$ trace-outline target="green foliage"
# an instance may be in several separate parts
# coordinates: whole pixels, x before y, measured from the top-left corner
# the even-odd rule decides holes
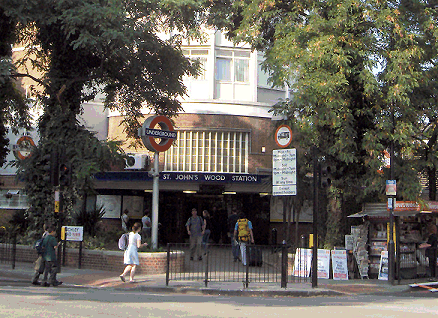
[[[9,128],[17,134],[17,128],[29,128],[29,121],[28,106],[24,97],[17,88],[11,74],[14,70],[14,66],[12,63],[12,51],[11,46],[14,42],[16,37],[15,27],[17,21],[6,15],[0,4],[0,28],[2,35],[0,38],[0,166],[3,166],[7,155],[9,151],[9,141],[6,136]]]
[[[12,231],[19,235],[23,235],[26,234],[26,233],[28,226],[26,218],[25,211],[23,210],[17,210],[12,216],[11,220],[9,222]]]
[[[394,144],[395,153],[393,178],[397,179],[397,200],[417,200],[420,194],[418,173],[423,171],[435,176],[437,165],[437,115],[436,100],[437,8],[426,1],[382,1],[378,0],[362,1],[355,0],[313,1],[258,0],[254,1],[240,0],[231,1],[219,0],[211,4],[212,21],[227,29],[235,42],[245,41],[265,53],[264,69],[270,74],[272,85],[282,85],[285,81],[293,94],[291,98],[273,106],[273,113],[286,115],[295,132],[294,145],[307,149],[317,145],[321,157],[326,157],[343,170],[342,176],[333,185],[344,199],[355,198],[360,202],[368,199],[383,201],[385,196],[384,187],[389,174],[379,174],[378,170],[382,164],[382,152]],[[336,240],[341,234],[334,233],[339,219],[333,205],[329,207],[327,237]]]
[[[75,224],[84,227],[84,232],[88,234],[92,237],[96,236],[101,229],[100,225],[102,218],[105,213],[105,209],[102,206],[88,212],[85,208],[81,209],[73,215],[73,217]]]
[[[123,123],[128,136],[136,138],[144,107],[149,108],[151,112],[171,117],[180,110],[180,97],[186,93],[182,80],[183,76],[197,74],[197,64],[184,57],[180,45],[181,35],[189,38],[200,37],[199,26],[205,17],[200,2],[194,0],[178,1],[135,1],[57,0],[49,2],[40,0],[13,0],[0,3],[0,17],[10,19],[11,32],[16,31],[17,39],[26,46],[26,54],[16,65],[31,65],[42,73],[37,77],[28,72],[21,74],[14,70],[10,72],[10,78],[30,77],[43,88],[36,96],[45,110],[38,123],[40,140],[32,157],[19,164],[19,177],[26,182],[26,189],[32,209],[27,215],[30,226],[40,228],[45,221],[53,217],[54,206],[53,199],[55,189],[42,178],[42,157],[54,151],[58,152],[60,162],[71,165],[73,170],[73,184],[67,188],[61,188],[64,210],[61,215],[64,221],[71,219],[73,207],[92,187],[92,175],[98,172],[107,170],[110,165],[121,160],[124,154],[116,142],[101,142],[77,122],[76,118],[82,111],[82,102],[94,99],[101,91],[106,94],[105,107],[118,111],[124,116]],[[180,35],[165,39],[159,38],[157,33],[173,29],[180,31]]]

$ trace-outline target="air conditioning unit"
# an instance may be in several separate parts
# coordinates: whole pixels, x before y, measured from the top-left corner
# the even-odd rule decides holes
[[[149,158],[148,154],[128,154],[128,158],[125,159],[125,170],[140,170],[145,168],[149,163]]]

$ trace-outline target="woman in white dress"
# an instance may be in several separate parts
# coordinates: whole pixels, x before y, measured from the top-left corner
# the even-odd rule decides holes
[[[127,265],[124,270],[122,274],[120,275],[120,279],[125,283],[125,275],[130,271],[130,282],[134,282],[134,277],[137,264],[139,266],[138,249],[143,245],[147,246],[147,243],[141,244],[141,237],[139,233],[141,229],[141,224],[137,221],[132,228],[132,232],[129,233],[129,240],[128,247],[124,253],[124,264]]]

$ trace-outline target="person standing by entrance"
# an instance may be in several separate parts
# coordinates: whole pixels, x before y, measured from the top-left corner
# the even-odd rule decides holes
[[[142,229],[143,239],[145,240],[151,237],[151,220],[149,216],[149,211],[147,208],[144,213],[144,215],[141,220],[142,220]]]
[[[204,232],[202,240],[202,246],[204,250],[204,255],[206,255],[208,247],[208,244],[211,232],[210,227],[211,229],[211,220],[209,212],[207,210],[203,210],[202,215],[203,215],[204,223]]]
[[[190,238],[190,260],[193,260],[195,256],[195,251],[198,258],[198,260],[202,260],[201,251],[201,246],[203,234],[204,234],[205,226],[204,219],[203,221],[202,217],[197,215],[197,209],[193,208],[191,212],[192,216],[187,220],[186,225],[187,231]]]
[[[436,276],[437,251],[438,246],[437,227],[437,226],[433,224],[429,224],[428,226],[428,230],[429,234],[427,242],[420,245],[420,248],[426,248],[426,257],[427,255],[429,261],[429,265],[430,277],[434,279]]]
[[[234,259],[234,263],[238,261],[239,253],[239,247],[238,243],[235,238],[234,232],[236,223],[239,218],[238,214],[236,209],[232,209],[232,213],[228,218],[228,235],[231,239],[232,253]]]
[[[253,229],[251,221],[248,220],[244,214],[242,214],[240,218],[237,221],[235,225],[234,236],[238,240],[240,248],[241,254],[241,260],[243,265],[246,266],[247,264],[247,257],[246,248],[250,241],[254,245]]]
[[[127,209],[125,209],[121,217],[122,224],[122,228],[124,232],[128,232],[129,226],[129,218],[128,213],[129,215],[129,210]]]

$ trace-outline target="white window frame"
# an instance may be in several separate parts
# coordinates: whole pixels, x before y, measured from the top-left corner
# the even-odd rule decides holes
[[[248,173],[250,136],[250,132],[245,130],[200,130],[180,130],[174,144],[165,152],[164,171],[187,172],[207,172],[230,173]]]

